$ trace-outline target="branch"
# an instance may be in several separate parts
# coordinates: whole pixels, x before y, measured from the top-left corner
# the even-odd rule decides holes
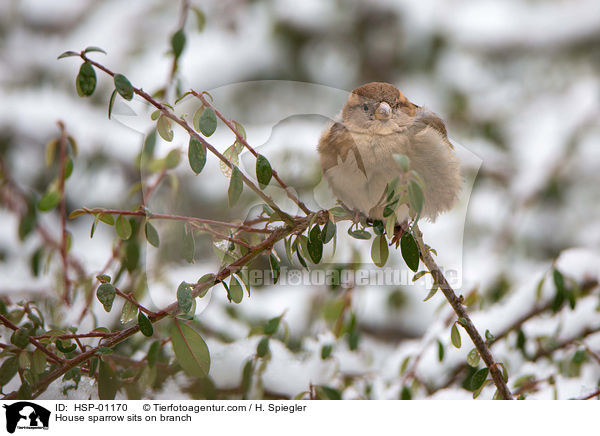
[[[314,218],[320,224],[324,224],[328,218],[328,211],[320,211],[314,214],[295,220],[293,225],[274,229],[270,236],[252,248],[248,253],[229,265],[221,269],[214,277],[212,281],[196,284],[192,290],[192,297],[196,298],[203,292],[238,271],[261,253],[271,250],[276,243],[292,234],[304,232]],[[51,372],[32,387],[32,398],[35,398],[45,391],[49,385],[68,371],[95,356],[100,346],[98,346],[80,354],[71,359],[64,361],[63,365]],[[110,348],[124,341],[139,331],[139,325],[136,324],[108,338],[101,344],[102,348]],[[174,316],[181,312],[178,303],[174,302],[159,312],[149,314],[148,318],[152,323],[156,323],[168,316]],[[3,396],[3,400],[12,400],[17,398],[18,392],[14,391]],[[45,348],[41,347],[43,352],[49,352]],[[30,338],[30,342],[34,343],[35,339]],[[0,316],[0,320],[5,317]]]
[[[482,359],[488,368],[491,376],[502,398],[506,400],[514,399],[503,377],[502,373],[489,348],[480,335],[475,326],[472,322],[465,308],[446,279],[423,241],[423,236],[417,225],[414,225],[414,232],[419,248],[421,259],[431,274],[435,282],[442,291],[460,320],[460,324],[464,327],[471,339]]]

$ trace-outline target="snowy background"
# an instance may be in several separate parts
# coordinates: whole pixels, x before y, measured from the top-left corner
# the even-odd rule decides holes
[[[600,382],[600,303],[597,282],[600,270],[600,4],[596,0],[500,1],[465,0],[389,1],[192,1],[207,17],[202,32],[191,12],[185,26],[187,41],[176,77],[179,89],[209,90],[217,108],[246,127],[249,143],[256,147],[311,208],[328,207],[334,204],[321,180],[316,145],[325,121],[339,110],[348,91],[371,80],[392,82],[411,100],[440,114],[461,154],[466,182],[458,207],[435,223],[422,226],[426,239],[438,252],[439,263],[461,276],[457,284],[481,333],[488,330],[498,338],[491,351],[508,368],[510,387],[530,399],[579,398],[596,391]],[[136,204],[128,192],[140,176],[133,162],[151,125],[148,108],[139,102],[133,117],[123,102],[116,105],[112,121],[105,116],[113,81],[98,71],[98,86],[92,98],[78,98],[73,82],[80,64],[75,57],[56,61],[61,52],[99,45],[109,54],[93,53],[89,57],[128,77],[134,85],[152,93],[168,84],[171,66],[170,35],[178,28],[180,2],[138,0],[59,2],[7,0],[0,4],[0,156],[7,171],[24,192],[39,198],[52,178],[44,162],[45,144],[58,133],[56,122],[61,119],[80,147],[73,174],[66,184],[69,211],[84,206],[128,209]],[[441,294],[423,303],[428,291],[424,279],[415,285],[360,285],[351,290],[351,309],[360,336],[357,348],[349,347],[348,335],[335,336],[326,308],[344,300],[348,291],[307,284],[257,287],[239,306],[229,303],[221,286],[213,288],[197,305],[195,325],[209,346],[212,362],[210,377],[220,399],[238,396],[243,364],[253,355],[261,336],[253,333],[265,320],[281,314],[289,334],[276,336],[253,396],[292,398],[316,384],[334,387],[346,398],[395,399],[409,388],[412,398],[469,399],[467,355],[472,346],[465,333],[460,350],[450,344],[450,325],[456,320]],[[19,217],[0,202],[0,294],[8,305],[30,299],[67,325],[76,324],[86,297],[81,291],[70,310],[56,306],[61,267],[59,256],[51,257],[42,273],[34,277],[29,260],[42,243],[36,234],[20,242],[18,235]],[[185,162],[174,171],[179,182],[162,185],[152,210],[222,220],[243,219],[257,200],[246,191],[235,209],[227,208],[227,180],[220,172],[218,162],[210,157],[205,171],[195,178]],[[195,264],[180,262],[176,246],[145,247],[149,290],[143,302],[158,309],[174,301],[178,282],[192,281],[220,267],[209,237],[199,239]],[[90,240],[91,217],[81,217],[68,223],[73,236],[72,254],[91,272],[101,271],[115,244],[114,230],[102,224]],[[370,243],[340,236],[334,258],[327,252],[324,270],[336,263],[356,262],[370,269]],[[159,398],[206,397],[204,391],[180,373],[143,396]],[[578,298],[575,308],[549,309],[556,293],[552,269],[559,269]],[[118,309],[106,315],[96,301],[95,316],[86,316],[79,325],[81,333],[99,326],[120,329]],[[162,157],[175,147],[186,151],[187,137],[178,130],[172,144],[159,140],[155,154]],[[221,123],[210,142],[222,151],[231,144],[234,136]],[[95,397],[94,381],[84,378],[78,389],[67,392],[71,398]],[[143,359],[150,343],[136,337],[130,340],[131,359]],[[58,213],[43,214],[40,219],[59,236]],[[61,382],[56,382],[41,398],[63,398]],[[405,269],[398,253],[392,253],[387,267]],[[157,227],[165,241],[175,231],[163,224]],[[252,161],[241,155],[242,168],[252,175]],[[321,359],[322,346],[333,345],[332,357]],[[479,398],[490,399],[495,391],[490,384]],[[18,387],[16,377],[4,391]],[[10,334],[1,327],[5,344]]]

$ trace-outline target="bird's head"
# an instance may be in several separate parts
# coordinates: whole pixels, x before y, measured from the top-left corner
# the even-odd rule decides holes
[[[405,127],[410,124],[418,107],[412,103],[393,85],[382,82],[373,82],[360,86],[352,91],[342,111],[342,119],[351,129],[368,130],[376,133],[380,131],[394,131]]]

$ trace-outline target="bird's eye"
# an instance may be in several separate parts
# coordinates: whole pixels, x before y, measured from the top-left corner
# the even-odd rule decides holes
[[[368,111],[369,110],[369,106],[366,104],[364,104],[363,107],[364,111]]]

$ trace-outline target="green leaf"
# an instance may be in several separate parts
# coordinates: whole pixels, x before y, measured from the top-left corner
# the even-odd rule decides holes
[[[411,390],[408,386],[404,386],[401,391],[400,400],[411,400],[412,398],[412,394]]]
[[[457,348],[461,348],[461,337],[456,323],[455,322],[452,326],[451,331],[451,341],[453,345]]]
[[[126,300],[123,306],[121,313],[120,320],[121,324],[125,324],[134,319],[138,311],[138,308],[133,303],[128,300]]]
[[[380,220],[375,220],[373,224],[373,229],[376,235],[383,235],[385,231],[385,228],[383,222]]]
[[[321,232],[321,239],[323,243],[324,244],[325,244],[329,243],[334,236],[336,232],[336,224],[332,222],[332,221],[328,219],[328,220],[325,224]]]
[[[12,379],[17,373],[19,367],[18,360],[16,356],[12,356],[5,359],[0,368],[0,387],[5,385],[12,380]]]
[[[348,229],[348,234],[353,237],[360,240],[367,240],[371,238],[371,234],[366,230],[362,229],[358,229],[354,230]]]
[[[387,261],[389,255],[389,251],[387,242],[384,236],[380,235],[375,236],[371,249],[371,257],[375,265],[379,267],[383,267]]]
[[[182,312],[185,313],[189,313],[192,307],[193,299],[190,285],[183,280],[179,285],[177,291],[177,298],[178,304]]]
[[[204,14],[200,9],[196,7],[192,7],[191,9],[193,10],[196,16],[196,19],[198,32],[202,32],[205,26],[206,22],[206,18]]]
[[[234,303],[238,304],[242,301],[243,297],[243,289],[239,281],[233,276],[231,276],[231,277],[228,289],[229,289],[229,297]]]
[[[98,299],[103,305],[106,312],[110,312],[114,299],[115,299],[116,291],[113,285],[109,283],[102,283],[97,290],[96,295]]]
[[[180,29],[172,35],[171,40],[171,45],[175,58],[179,58],[185,46],[186,41],[186,37],[183,29]]]
[[[108,111],[108,119],[111,119],[112,112],[117,93],[116,89],[114,89],[109,100]]]
[[[486,328],[485,335],[486,341],[487,341],[490,346],[496,339],[494,335],[487,329]]]
[[[39,349],[36,348],[32,355],[32,370],[36,375],[42,374],[45,370],[47,361],[46,354]]]
[[[427,301],[433,297],[436,294],[439,287],[438,287],[437,283],[434,283],[430,291],[423,301]]]
[[[333,388],[325,386],[318,386],[317,388],[316,386],[316,391],[318,398],[325,400],[341,400],[341,393],[337,390]]]
[[[407,265],[415,274],[418,270],[419,262],[419,250],[416,242],[412,234],[407,230],[402,236],[400,245],[401,249],[402,256],[405,261]]]
[[[240,171],[237,166],[234,166],[232,172],[229,186],[228,190],[229,206],[233,207],[240,197],[243,189],[243,184],[242,175]]]
[[[341,206],[335,206],[329,210],[330,213],[335,216],[344,217],[348,215],[348,211],[344,208]]]
[[[113,226],[115,223],[114,217],[110,214],[106,214],[100,213],[98,216],[99,221],[100,221],[110,226]]]
[[[239,154],[234,144],[226,149],[223,153],[223,155],[233,166],[238,165],[239,161]],[[221,161],[219,163],[222,172],[226,177],[231,178],[232,168],[228,166],[225,162]]]
[[[419,215],[421,214],[424,202],[424,195],[420,185],[415,181],[411,180],[408,187],[409,203],[412,209]]]
[[[423,270],[424,271],[420,271],[415,274],[412,279],[412,282],[415,282],[424,276],[429,273],[429,271]]]
[[[263,330],[264,334],[269,335],[270,335],[274,334],[277,330],[279,326],[281,320],[281,316],[276,317],[272,318],[264,325]]]
[[[198,130],[205,136],[211,136],[215,132],[217,125],[217,118],[215,112],[210,108],[206,108],[201,114],[198,120]]]
[[[151,337],[153,334],[153,326],[151,322],[141,310],[138,313],[138,323],[140,331],[143,335],[147,337]]]
[[[181,155],[179,150],[178,149],[174,149],[170,151],[164,159],[165,167],[168,169],[172,169],[176,168],[179,164],[181,160]]]
[[[171,124],[170,120],[166,116],[162,115],[158,118],[157,126],[157,130],[159,134],[165,141],[170,142],[173,140],[174,135]]]
[[[184,257],[188,263],[194,263],[195,249],[195,242],[193,232],[192,230],[188,231],[184,231],[183,252]]]
[[[92,65],[88,62],[84,62],[81,66],[78,75],[76,79],[76,86],[79,96],[91,96],[95,89],[97,81],[95,71]]]
[[[250,388],[252,384],[253,368],[253,359],[249,359],[245,364],[242,371],[242,381],[241,385],[243,393],[247,393]]]
[[[263,357],[269,352],[269,336],[264,336],[258,343],[256,352],[257,356],[262,358]]]
[[[113,400],[115,397],[119,387],[120,383],[117,375],[107,363],[100,359],[99,365],[98,382],[98,395],[100,400]]]
[[[256,162],[256,173],[260,188],[263,189],[268,185],[272,177],[272,168],[267,158],[260,154],[258,154]]]
[[[171,336],[171,340],[176,359],[179,364],[188,375],[198,378],[205,377],[208,375],[210,368],[210,355],[208,347],[200,335],[193,329],[175,318],[170,330]]]
[[[150,221],[146,221],[145,228],[146,239],[147,239],[149,243],[155,247],[159,248],[160,240],[159,235],[157,231]]]
[[[152,367],[157,363],[160,351],[161,345],[161,341],[157,340],[152,343],[149,348],[147,355],[147,361],[149,366]]]
[[[132,228],[131,224],[128,219],[122,215],[118,215],[115,226],[117,234],[121,239],[126,240],[130,238],[132,234]]]
[[[441,363],[442,362],[444,358],[445,350],[443,343],[438,339],[437,341],[438,347],[438,359]]]
[[[475,391],[481,387],[484,383],[485,382],[489,372],[489,368],[483,368],[479,370],[474,374],[473,375],[471,379],[471,388],[474,392]]]
[[[114,79],[114,84],[117,91],[124,99],[128,100],[132,100],[134,94],[134,90],[132,85],[128,79],[124,75],[120,74],[115,74]]]
[[[280,263],[276,256],[275,255],[271,253],[269,256],[269,260],[273,278],[273,284],[276,284],[280,276]]]
[[[11,343],[19,348],[23,349],[26,348],[29,343],[30,333],[28,329],[24,328],[20,328],[12,333],[10,340]]]
[[[98,52],[102,53],[106,55],[107,54],[105,50],[96,46],[88,46],[84,51],[84,53],[97,52]]]
[[[41,211],[49,211],[55,208],[59,204],[61,197],[60,192],[54,190],[49,192],[45,193],[38,203],[38,209]]]
[[[206,149],[204,145],[199,142],[196,138],[192,137],[190,139],[188,151],[188,158],[191,169],[197,174],[200,174],[204,167],[206,162],[207,156]]]
[[[469,366],[476,368],[479,364],[480,360],[480,356],[478,352],[474,347],[472,350],[470,350],[467,356],[467,362]]]
[[[395,161],[401,168],[404,172],[408,171],[410,167],[410,161],[408,157],[406,155],[402,154],[394,154],[393,156]]]
[[[68,57],[75,57],[80,55],[79,53],[72,51],[65,51],[57,57],[57,61],[58,60]]]
[[[328,345],[323,345],[321,349],[321,358],[322,360],[326,360],[331,355],[333,347],[331,344],[326,344]]]
[[[310,258],[314,264],[318,264],[321,261],[323,252],[323,244],[321,238],[321,231],[318,225],[314,225],[309,234],[309,238],[307,242],[307,248]]]

